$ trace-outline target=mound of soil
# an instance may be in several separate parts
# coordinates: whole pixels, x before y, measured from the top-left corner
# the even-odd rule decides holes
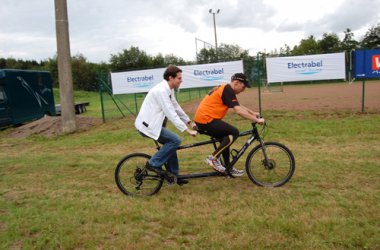
[[[22,138],[27,137],[33,135],[41,135],[51,137],[58,135],[63,134],[62,130],[62,126],[61,117],[59,116],[51,117],[53,116],[45,116],[45,117],[27,124],[21,126],[13,129],[12,130],[9,135],[11,137],[18,138]],[[100,124],[102,122],[101,119],[88,117],[76,116],[77,128],[82,131],[89,129],[96,124]]]

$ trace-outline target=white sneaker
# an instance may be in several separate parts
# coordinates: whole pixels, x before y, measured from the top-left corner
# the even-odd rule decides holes
[[[217,171],[223,173],[225,172],[225,168],[221,163],[219,159],[214,157],[211,155],[209,155],[205,160],[206,163]]]
[[[238,177],[243,175],[244,173],[244,171],[243,170],[239,170],[234,167],[233,167],[230,172],[231,172],[232,175]]]

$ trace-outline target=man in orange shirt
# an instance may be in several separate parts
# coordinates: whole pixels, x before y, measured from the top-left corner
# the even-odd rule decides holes
[[[199,129],[205,131],[210,135],[216,138],[223,138],[222,142],[214,152],[206,158],[205,162],[219,172],[224,172],[225,168],[220,161],[220,156],[223,156],[224,163],[226,166],[230,163],[229,158],[230,151],[229,148],[239,135],[238,129],[222,120],[226,114],[229,108],[233,109],[235,113],[249,120],[260,124],[264,124],[264,119],[260,118],[260,114],[249,109],[239,104],[236,95],[244,91],[246,87],[250,87],[246,77],[243,73],[236,73],[231,78],[231,83],[220,85],[211,90],[201,102],[196,112],[194,120]],[[244,171],[233,168],[231,173],[235,176],[239,176],[243,175]]]

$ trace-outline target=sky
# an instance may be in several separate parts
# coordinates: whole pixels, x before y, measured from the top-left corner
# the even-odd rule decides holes
[[[213,17],[209,10],[215,13],[220,10],[215,16],[217,38],[218,46],[222,43],[239,46],[254,55],[258,52],[278,50],[286,44],[292,48],[311,35],[321,40],[323,33],[335,32],[341,40],[347,27],[351,29],[356,40],[360,40],[370,28],[380,23],[380,0],[321,0],[315,1],[299,0],[152,0],[67,0],[71,56],[82,54],[90,62],[108,62],[112,55],[116,55],[134,45],[152,56],[173,54],[188,61],[194,61],[196,56],[196,47],[200,48],[204,45],[203,41],[215,45]],[[0,58],[13,58],[39,61],[54,57],[57,50],[55,24],[55,15],[54,0],[0,0]]]

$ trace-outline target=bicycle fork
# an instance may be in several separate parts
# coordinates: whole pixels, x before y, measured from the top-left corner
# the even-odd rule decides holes
[[[274,168],[274,164],[269,160],[266,150],[266,147],[264,141],[260,138],[258,138],[259,144],[260,142],[261,147],[264,157],[264,159],[262,161],[263,166],[267,169],[270,170]]]

